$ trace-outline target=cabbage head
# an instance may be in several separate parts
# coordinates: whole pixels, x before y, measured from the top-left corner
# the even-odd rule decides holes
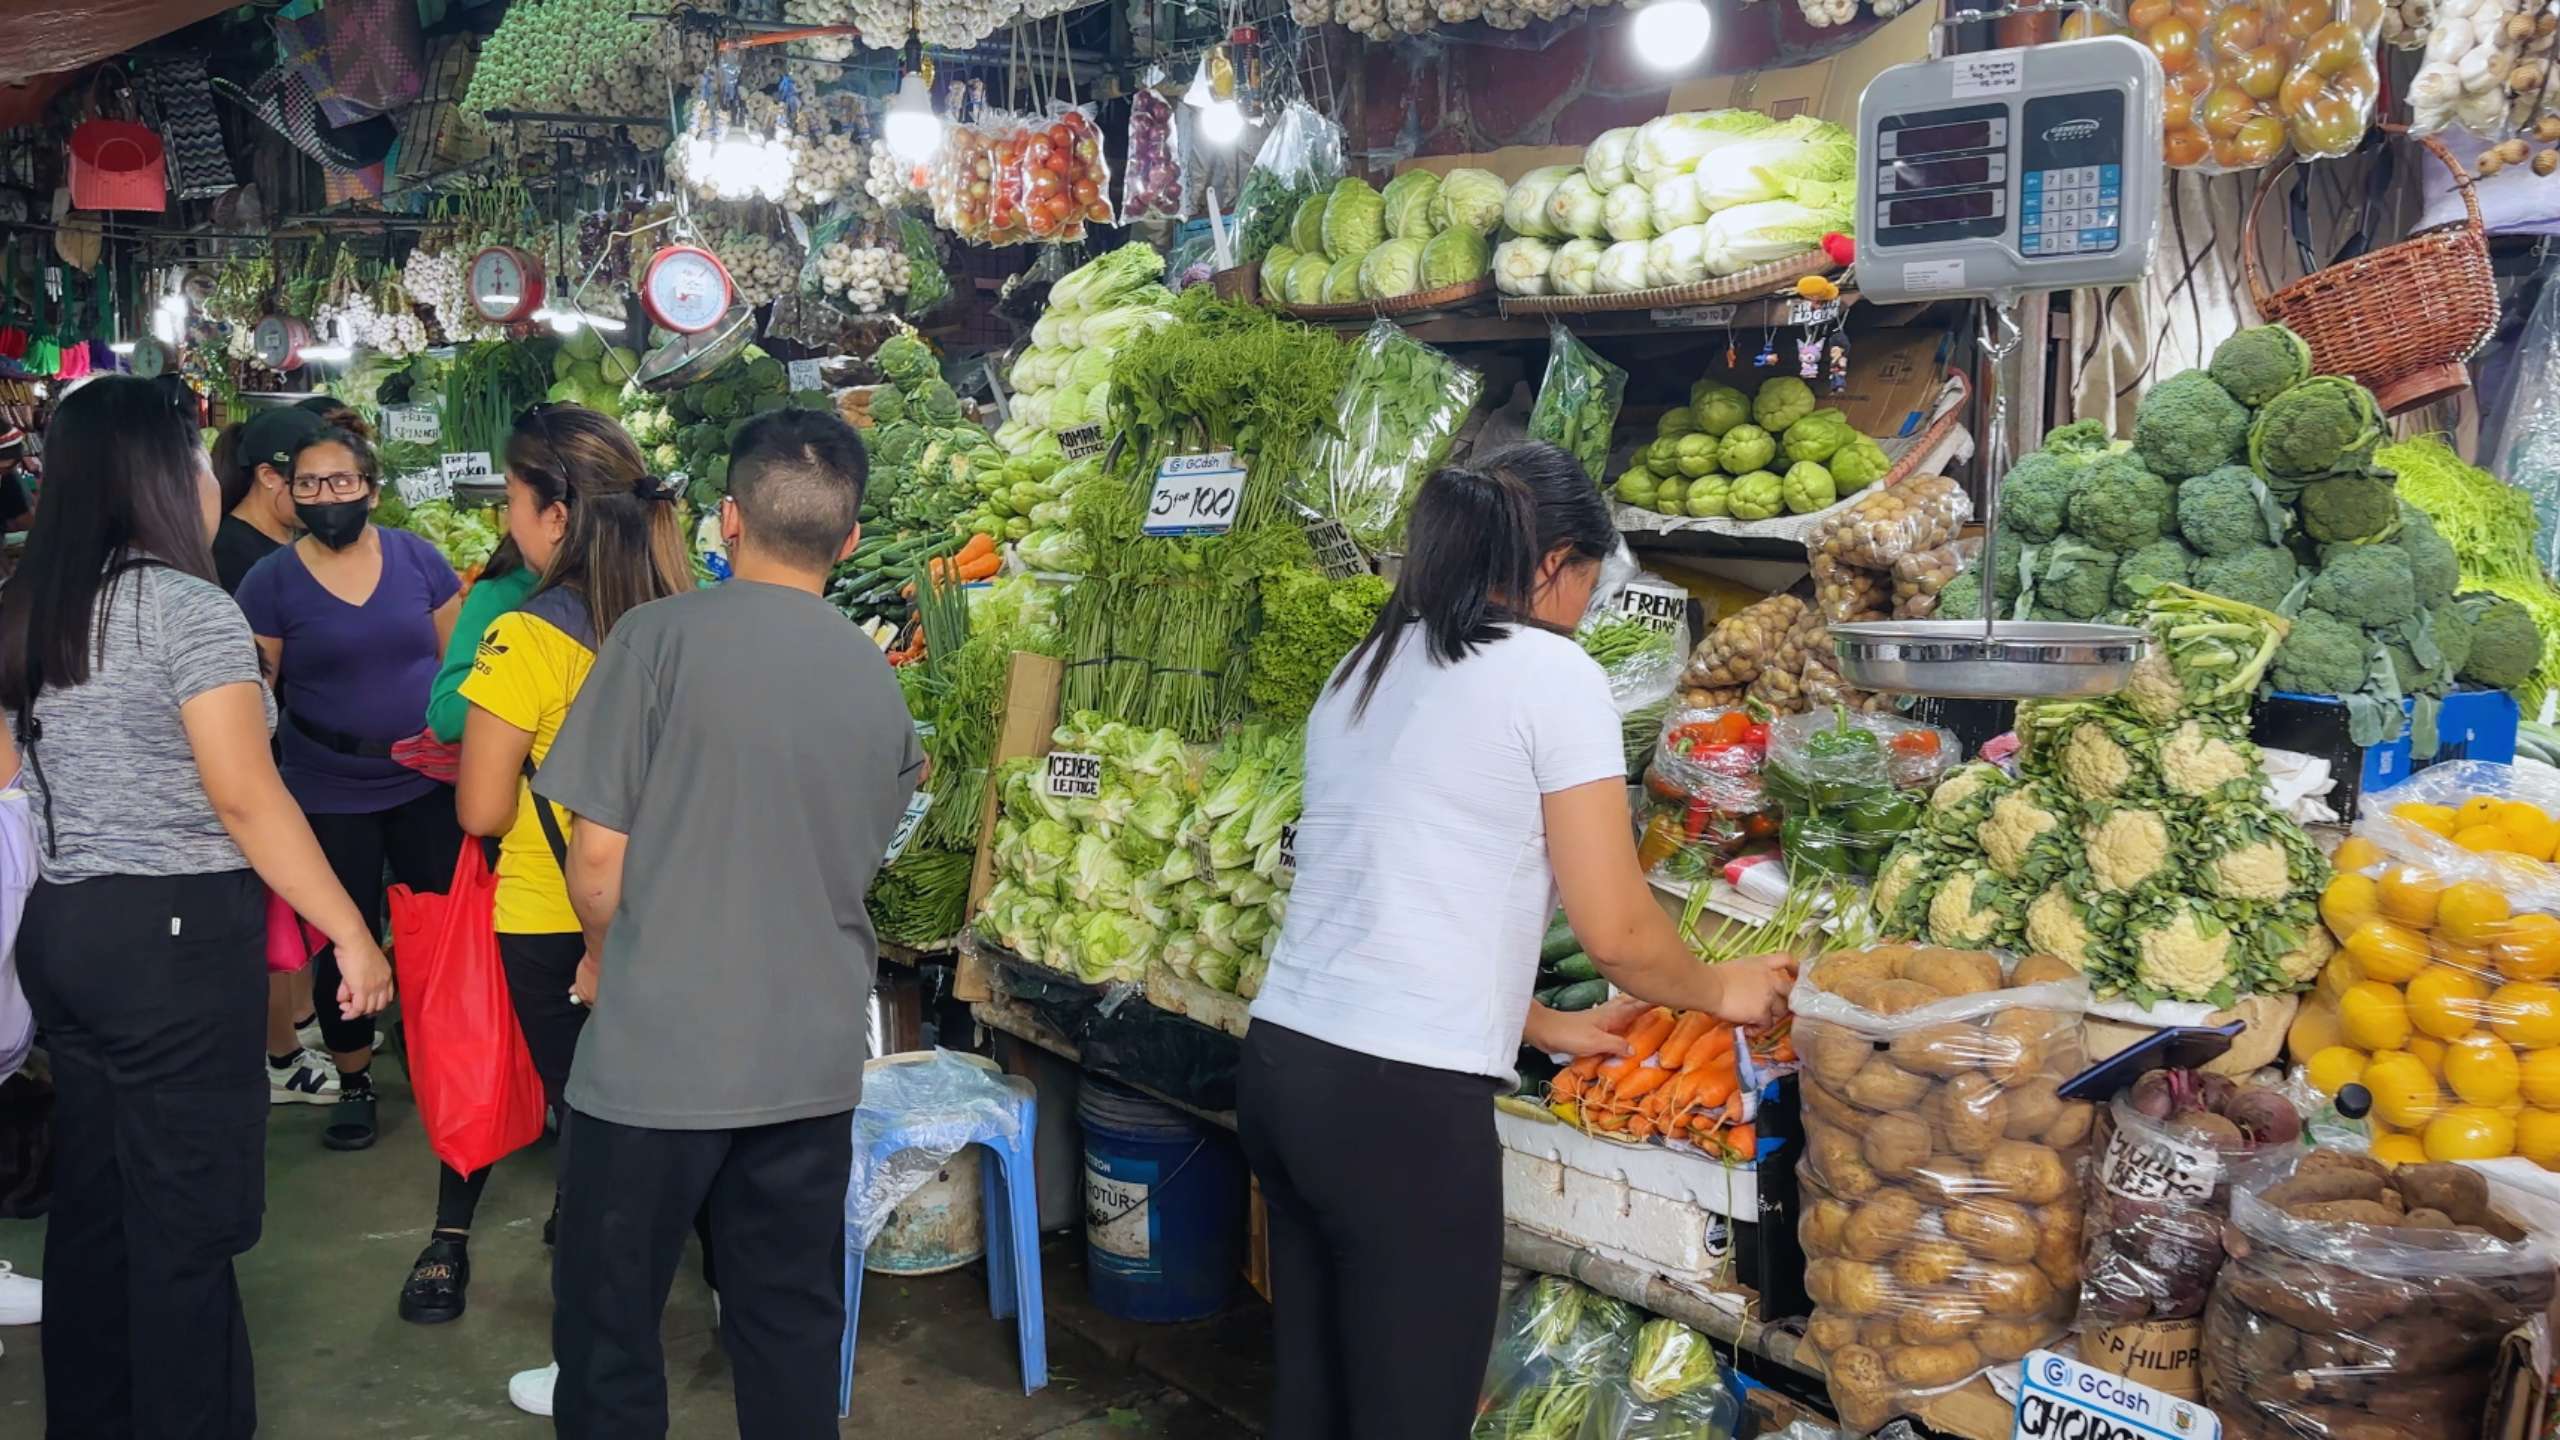
[[[1585,238],[1598,238],[1607,234],[1605,201],[1584,173],[1576,170],[1562,179],[1548,199],[1545,213],[1549,228],[1559,234]]]
[[[1358,273],[1358,283],[1361,299],[1391,299],[1411,293],[1419,287],[1419,267],[1424,241],[1408,237],[1387,240],[1369,252],[1361,261]]]
[[[1819,245],[1825,233],[1850,231],[1854,218],[1842,210],[1813,208],[1789,198],[1737,205],[1717,212],[1707,223],[1707,266],[1719,275],[1733,274],[1756,266],[1794,257]]]
[[[1433,289],[1475,281],[1485,274],[1490,263],[1491,247],[1485,237],[1469,228],[1459,227],[1441,231],[1423,244],[1420,257],[1420,288]]]
[[[1798,116],[1725,149],[1711,166],[1700,167],[1701,197],[1710,210],[1722,210],[1736,205],[1791,198],[1799,181],[1833,185],[1854,178],[1856,163],[1855,138],[1842,126],[1810,116]]]
[[[1288,238],[1291,246],[1302,255],[1324,255],[1323,223],[1329,197],[1328,192],[1319,192],[1301,202],[1291,221]]]
[[[1333,262],[1324,280],[1322,304],[1340,304],[1357,302],[1362,298],[1359,283],[1359,272],[1366,253],[1349,255]]]
[[[1575,239],[1556,247],[1548,275],[1550,292],[1560,295],[1578,296],[1593,294],[1597,287],[1597,272],[1600,261],[1608,247],[1597,239]]]
[[[1549,200],[1567,177],[1581,175],[1580,167],[1573,166],[1549,166],[1531,170],[1509,188],[1503,207],[1503,223],[1518,235],[1546,239],[1570,238],[1548,220],[1547,213]]]
[[[1694,283],[1707,278],[1703,252],[1705,229],[1704,225],[1686,225],[1654,237],[1649,244],[1646,265],[1649,283],[1655,286],[1674,286]]]
[[[1648,196],[1651,223],[1658,235],[1683,227],[1703,223],[1707,217],[1707,211],[1700,197],[1697,176],[1690,174],[1665,177],[1653,187]]]
[[[1772,127],[1776,123],[1755,111],[1723,110],[1668,114],[1640,125],[1629,161],[1630,175],[1638,181],[1658,186],[1663,179],[1697,170],[1703,157]]]
[[[1594,278],[1599,293],[1625,293],[1648,288],[1647,269],[1649,242],[1637,240],[1619,242],[1608,247],[1600,261]]]
[[[1427,170],[1415,169],[1394,176],[1381,192],[1387,231],[1394,238],[1428,239],[1434,230],[1431,213],[1441,182],[1437,175]]]
[[[1431,206],[1431,220],[1434,230],[1465,229],[1487,238],[1501,225],[1507,188],[1500,177],[1486,170],[1462,167],[1450,170],[1442,179]]]
[[[1292,265],[1285,287],[1288,302],[1297,305],[1311,305],[1323,303],[1325,282],[1330,269],[1330,262],[1319,252],[1302,254]]]
[[[1586,175],[1595,187],[1607,193],[1631,182],[1629,164],[1637,132],[1636,127],[1619,127],[1602,132],[1586,149],[1583,166]]]
[[[1505,295],[1540,296],[1550,293],[1549,277],[1556,248],[1539,238],[1519,236],[1504,241],[1494,249],[1492,260],[1497,289]]]
[[[1359,177],[1344,177],[1329,192],[1322,223],[1323,249],[1337,261],[1363,257],[1386,238],[1384,204],[1378,192]]]
[[[1650,196],[1642,187],[1629,183],[1608,191],[1603,198],[1604,226],[1610,237],[1619,241],[1651,239],[1656,233],[1651,219]]]
[[[1276,304],[1286,303],[1285,282],[1289,271],[1300,253],[1287,242],[1277,242],[1267,250],[1261,263],[1260,286],[1262,297],[1267,303]]]

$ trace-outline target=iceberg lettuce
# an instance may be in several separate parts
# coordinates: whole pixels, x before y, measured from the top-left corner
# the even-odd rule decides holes
[[[1444,176],[1432,204],[1431,223],[1438,230],[1464,229],[1487,238],[1501,225],[1507,188],[1499,176],[1485,170],[1461,167],[1453,169]]]

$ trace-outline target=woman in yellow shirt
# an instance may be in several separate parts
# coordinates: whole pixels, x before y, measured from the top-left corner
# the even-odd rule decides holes
[[[614,420],[578,405],[544,404],[518,418],[505,449],[509,534],[540,581],[523,607],[490,621],[460,692],[468,704],[455,798],[462,828],[474,836],[499,838],[494,924],[517,1018],[555,1114],[568,1115],[562,1096],[585,1011],[569,998],[585,949],[564,876],[566,817],[533,800],[526,782],[546,754],[592,664],[597,646],[620,617],[639,605],[692,587],[674,503],[681,483],[649,474],[639,449]],[[487,1170],[466,1177],[446,1168],[442,1171],[435,1228],[401,1293],[400,1313],[415,1323],[440,1323],[462,1315],[469,1275],[467,1238]]]

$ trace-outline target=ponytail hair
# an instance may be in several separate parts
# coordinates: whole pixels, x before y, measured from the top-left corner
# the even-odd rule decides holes
[[[1420,486],[1407,525],[1408,551],[1395,588],[1373,627],[1338,673],[1334,685],[1360,675],[1355,717],[1364,712],[1409,625],[1419,624],[1431,659],[1444,665],[1454,663],[1532,620],[1542,566],[1561,550],[1567,563],[1597,563],[1619,543],[1605,500],[1573,456],[1550,443],[1531,441],[1503,448],[1466,465],[1446,465]]]

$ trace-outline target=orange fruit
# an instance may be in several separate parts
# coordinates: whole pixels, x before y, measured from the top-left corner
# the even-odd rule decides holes
[[[2410,1021],[2422,1033],[2449,1041],[2472,1033],[2483,1017],[2481,1003],[2488,994],[2488,986],[2473,973],[2447,965],[2432,965],[2408,982],[2405,1001]]]
[[[2549,861],[2560,846],[2560,821],[2528,802],[2511,800],[2498,803],[2495,823],[2515,840],[2518,851],[2538,860]]]
[[[2468,797],[2455,807],[2457,832],[2463,828],[2479,825],[2496,824],[2499,819],[2499,799],[2486,793]]]
[[[2332,853],[2330,858],[2333,869],[2339,872],[2354,872],[2364,870],[2386,859],[2384,853],[2376,843],[2364,836],[2348,836]]]
[[[2450,838],[2457,847],[2478,853],[2515,853],[2518,847],[2513,837],[2502,827],[2492,824],[2470,826],[2459,830]]]
[[[2501,973],[2513,979],[2548,979],[2560,972],[2560,916],[2531,912],[2506,920],[2489,952]]]
[[[2520,1088],[2523,1099],[2535,1106],[2560,1111],[2560,1050],[2527,1051],[2521,1058]]]
[[[2335,1095],[2344,1085],[2360,1082],[2368,1063],[2365,1053],[2344,1045],[2332,1045],[2311,1054],[2306,1064],[2305,1074],[2309,1083],[2323,1095]]]
[[[2379,880],[2377,898],[2381,916],[2397,924],[2415,929],[2430,929],[2434,924],[2443,887],[2441,879],[2432,871],[2418,866],[2396,865],[2385,868]]]
[[[2486,882],[2465,879],[2447,887],[2439,899],[2435,929],[2439,936],[2460,945],[2473,946],[2489,943],[2512,912],[2504,892]]]
[[[2412,1027],[2406,1000],[2398,988],[2375,981],[2363,981],[2352,987],[2340,1001],[2340,1030],[2347,1043],[2368,1051],[2394,1050],[2402,1046],[2411,1037]]]
[[[2413,801],[2392,806],[2389,812],[2393,817],[2424,830],[2450,839],[2457,827],[2457,813],[2452,807]]]
[[[2480,1032],[2449,1043],[2444,1062],[2444,1077],[2448,1086],[2466,1103],[2496,1107],[2517,1101],[2521,1083],[2521,1066],[2512,1049],[2494,1036]]]
[[[2323,920],[2335,936],[2342,938],[2351,933],[2361,924],[2380,916],[2379,889],[2377,881],[2363,874],[2348,871],[2335,874],[2321,894],[2319,908]]]
[[[2412,1032],[2401,1048],[2419,1061],[2431,1075],[2442,1078],[2447,1050],[2446,1042],[2422,1032]]]
[[[2560,1112],[2540,1108],[2528,1107],[2515,1116],[2515,1153],[2547,1169],[2560,1169]]]
[[[2426,967],[2432,955],[2428,941],[2414,930],[2380,919],[2366,921],[2351,931],[2342,942],[2345,952],[2354,958],[2362,974],[2369,980],[2396,984],[2408,980]]]
[[[2425,1163],[2427,1156],[2422,1142],[2407,1134],[2390,1133],[2374,1136],[2369,1150],[2373,1158],[2388,1166]]]
[[[2487,1000],[2485,1018],[2500,1037],[2515,1045],[2538,1050],[2560,1045],[2560,987],[2540,981],[2518,981],[2499,987]]]
[[[2340,949],[2323,967],[2316,983],[2316,996],[2334,1005],[2347,989],[2365,978],[2360,967],[2353,957]]]
[[[2374,1117],[2395,1128],[2414,1130],[2424,1125],[2441,1107],[2441,1096],[2435,1077],[2416,1058],[2403,1052],[2388,1052],[2371,1057],[2360,1082],[2372,1095]]]
[[[2301,1004],[2287,1032],[2286,1047],[2288,1054],[2306,1058],[2343,1042],[2334,1001],[2315,994]]]
[[[2465,1105],[2445,1108],[2428,1121],[2421,1139],[2427,1158],[2433,1161],[2500,1158],[2514,1152],[2517,1128],[2514,1120],[2488,1107]]]

